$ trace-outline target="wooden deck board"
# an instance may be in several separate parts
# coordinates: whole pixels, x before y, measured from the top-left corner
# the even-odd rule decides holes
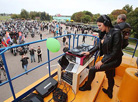
[[[62,86],[61,84],[60,86],[58,85],[61,89],[63,88],[63,83],[64,83],[67,89],[68,91],[69,89],[68,96],[68,101],[66,102],[71,102],[74,98],[74,101],[72,102],[93,102],[95,99],[97,95],[102,84],[105,77],[105,73],[103,72],[100,72],[96,73],[96,76],[91,86],[92,86],[92,90],[83,92],[84,91],[77,91],[79,92],[75,95],[73,91],[72,90],[71,86],[65,83],[66,82],[62,82]],[[45,76],[36,82],[32,84],[26,88],[22,90],[16,94],[17,97],[24,93],[24,92],[28,90],[32,87],[39,83],[47,77],[49,76],[47,75]],[[49,101],[52,97],[53,93],[49,94],[48,96],[44,98],[44,102],[48,102],[48,99]],[[5,102],[11,102],[13,99],[13,97],[10,97],[10,98],[4,101]],[[54,76],[54,79],[58,80],[58,79],[57,75],[55,78]],[[50,102],[54,102],[53,100]],[[33,92],[36,93],[36,91]]]
[[[105,77],[105,76],[104,72],[99,72],[95,74],[97,75],[96,76],[91,86],[92,86],[92,89],[89,91],[78,91],[76,95],[74,94],[70,86],[64,82],[63,82],[66,86],[69,90],[69,86],[70,87],[70,91],[68,93],[68,101],[66,102],[70,102],[74,99],[74,101],[72,102],[93,102],[95,100],[100,88]],[[51,94],[43,100],[46,102],[50,99],[52,98],[52,92]],[[61,90],[63,88],[62,84],[61,86]],[[75,99],[73,98],[75,97]],[[53,100],[52,102],[54,102]]]
[[[119,87],[122,81],[122,77],[118,76],[115,76],[115,84],[113,90],[113,97],[111,100],[102,90],[102,88],[107,88],[108,86],[108,81],[109,80],[105,79],[101,88],[95,102],[117,102],[117,94],[119,90]]]

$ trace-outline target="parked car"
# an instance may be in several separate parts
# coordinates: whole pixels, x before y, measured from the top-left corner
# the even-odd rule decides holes
[[[92,26],[93,33],[94,32],[100,32],[99,28],[96,26]]]

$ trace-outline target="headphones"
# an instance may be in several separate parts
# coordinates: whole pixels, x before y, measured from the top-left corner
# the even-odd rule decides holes
[[[102,16],[104,20],[104,22],[103,22],[105,26],[109,26],[110,24],[110,22],[105,15],[102,15]]]

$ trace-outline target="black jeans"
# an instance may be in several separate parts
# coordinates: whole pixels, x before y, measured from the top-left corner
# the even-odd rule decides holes
[[[85,85],[90,86],[92,82],[95,77],[95,73],[101,71],[105,71],[107,79],[108,79],[108,91],[109,89],[112,93],[113,89],[114,83],[114,69],[120,65],[122,61],[122,57],[120,58],[115,60],[104,64],[102,65],[101,65],[100,69],[95,69],[95,66],[90,69],[89,72],[87,83],[87,84]]]
[[[42,54],[41,54],[39,55],[38,56],[38,62],[42,61]]]

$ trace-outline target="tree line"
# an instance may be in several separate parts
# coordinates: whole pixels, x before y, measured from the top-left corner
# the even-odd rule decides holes
[[[115,24],[116,22],[117,16],[121,14],[126,14],[127,18],[126,22],[127,22],[131,25],[132,29],[132,37],[138,38],[138,7],[134,9],[133,10],[133,6],[131,6],[129,4],[125,5],[122,9],[113,10],[110,14],[106,14],[111,18],[112,23]],[[77,12],[72,15],[71,18],[72,19],[77,22],[89,23],[90,22],[96,23],[96,21],[100,16],[100,14],[99,13],[95,14],[93,14],[89,11],[79,11],[81,12]]]
[[[50,21],[52,19],[52,15],[51,17],[48,13],[44,12],[40,12],[32,11],[29,12],[24,9],[22,9],[20,13],[21,14],[12,14],[11,17],[13,19],[31,19],[36,20],[34,19],[46,20]]]

